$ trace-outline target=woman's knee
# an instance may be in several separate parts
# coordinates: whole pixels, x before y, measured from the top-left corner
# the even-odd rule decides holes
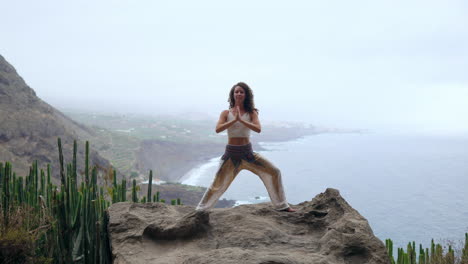
[[[272,171],[271,173],[273,177],[277,177],[280,178],[281,176],[281,170],[275,167],[274,168],[273,166]]]
[[[281,176],[281,170],[276,167],[273,167],[273,174],[276,175]]]

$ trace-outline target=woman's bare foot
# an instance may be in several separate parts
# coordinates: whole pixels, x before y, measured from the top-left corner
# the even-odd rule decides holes
[[[289,212],[296,212],[297,210],[290,207],[287,208],[280,211]]]

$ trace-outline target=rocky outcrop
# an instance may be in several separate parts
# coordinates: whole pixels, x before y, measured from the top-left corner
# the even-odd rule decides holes
[[[193,207],[185,206],[170,206],[158,203],[137,204],[129,203],[116,203],[109,208],[109,231],[114,263],[182,263],[186,264],[209,263],[295,264],[304,263],[327,264],[385,264],[390,263],[384,244],[374,235],[366,219],[350,206],[340,195],[338,190],[328,189],[311,200],[294,206],[298,211],[294,213],[274,211],[269,203],[246,205],[225,209],[215,209],[205,212],[195,212]]]
[[[64,148],[65,161],[71,162],[73,144],[73,140],[79,140],[78,153],[79,170],[83,170],[84,146],[84,141],[92,139],[92,131],[86,127],[72,120],[36,96],[35,91],[26,84],[13,67],[0,55],[0,162],[8,161],[12,162],[14,171],[20,176],[28,175],[29,167],[33,161],[37,160],[41,169],[48,163],[52,164],[52,170],[56,180],[59,174],[57,138],[61,137]],[[105,168],[110,164],[95,151],[90,151],[91,164],[95,164]]]

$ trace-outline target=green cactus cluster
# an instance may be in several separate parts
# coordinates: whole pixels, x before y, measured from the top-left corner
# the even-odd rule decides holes
[[[432,239],[430,248],[424,249],[421,244],[417,250],[414,240],[412,243],[408,243],[406,251],[402,248],[397,248],[397,258],[395,262],[393,251],[393,241],[390,239],[386,239],[385,244],[386,244],[387,252],[390,258],[391,264],[468,264],[468,233],[465,233],[465,243],[462,252],[461,256],[456,256],[454,250],[450,244],[447,249],[445,253],[442,245],[437,243],[437,245]]]
[[[462,264],[468,263],[468,233],[465,233],[465,245],[463,249],[462,250],[461,263],[464,263]]]
[[[17,177],[12,170],[11,162],[0,163],[0,202],[2,218],[0,220],[0,237],[18,226],[10,227],[12,212],[16,212],[20,209],[29,213],[31,217],[26,217],[22,223],[29,232],[39,233],[34,251],[36,259],[42,258],[49,259],[51,263],[112,263],[107,229],[108,219],[106,212],[111,203],[127,201],[127,183],[125,179],[118,183],[115,169],[112,174],[112,186],[104,190],[103,186],[98,185],[98,171],[96,166],[90,168],[89,159],[89,143],[86,141],[85,154],[85,171],[79,180],[77,172],[77,145],[75,140],[73,148],[73,159],[71,163],[65,165],[63,157],[61,138],[58,142],[60,170],[60,186],[54,185],[51,181],[51,168],[48,164],[46,171],[39,169],[37,161],[33,162],[28,177]],[[132,202],[151,202],[151,196],[152,170],[150,176],[150,183],[147,197],[138,198],[139,187],[133,179],[132,194]],[[159,192],[157,192],[152,201],[159,202]],[[38,218],[44,220],[40,221],[31,221]]]

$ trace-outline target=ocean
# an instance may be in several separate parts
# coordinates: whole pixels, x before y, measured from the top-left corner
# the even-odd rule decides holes
[[[410,240],[428,247],[432,238],[437,242],[445,243],[449,241],[459,242],[464,239],[464,233],[468,231],[468,135],[458,136],[424,135],[391,135],[374,133],[362,134],[322,134],[305,137],[294,141],[275,143],[263,142],[259,144],[268,151],[259,152],[281,169],[284,187],[289,203],[294,204],[310,200],[329,187],[338,189],[351,206],[367,219],[376,236],[383,240],[391,237],[395,247],[405,247]],[[238,200],[238,204],[265,202],[269,201],[268,194],[259,178],[248,171],[242,171],[237,177],[222,198]],[[182,183],[208,187],[211,182],[217,169],[220,157],[214,157],[209,162],[193,169],[182,178]]]

